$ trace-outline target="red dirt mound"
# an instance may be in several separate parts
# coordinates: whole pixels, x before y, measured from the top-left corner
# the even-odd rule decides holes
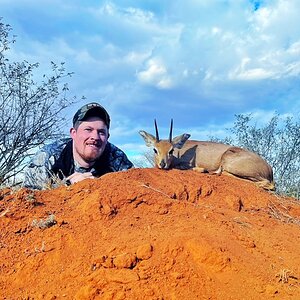
[[[223,175],[217,176],[177,170],[165,171],[154,169],[134,169],[129,171],[108,174],[96,180],[86,180],[69,187],[63,187],[49,191],[34,191],[22,189],[12,194],[9,190],[0,190],[0,299],[7,299],[219,299],[300,299],[300,251],[298,247],[300,239],[300,205],[294,200],[280,197],[257,188],[252,182],[248,182]]]

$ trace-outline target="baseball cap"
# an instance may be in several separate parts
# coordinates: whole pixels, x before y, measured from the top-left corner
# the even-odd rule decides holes
[[[99,104],[95,102],[92,102],[81,107],[75,114],[73,118],[73,127],[75,127],[75,124],[80,121],[83,121],[89,117],[96,116],[100,118],[104,121],[108,128],[109,128],[110,124],[110,117],[106,110]]]

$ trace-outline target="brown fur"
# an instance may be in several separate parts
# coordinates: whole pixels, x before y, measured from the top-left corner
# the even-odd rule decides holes
[[[155,162],[157,167],[163,169],[177,168],[178,169],[193,169],[202,172],[207,172],[213,174],[219,174],[223,173],[255,182],[259,186],[267,190],[275,190],[275,185],[273,179],[273,172],[271,167],[265,160],[255,153],[245,149],[215,142],[188,140],[190,134],[184,134],[176,137],[171,140],[159,140],[152,135],[144,131],[139,132],[144,139],[147,146],[152,146],[155,150]]]

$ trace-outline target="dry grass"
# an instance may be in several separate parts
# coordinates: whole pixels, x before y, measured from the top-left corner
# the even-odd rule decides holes
[[[289,279],[293,279],[295,280],[299,279],[297,277],[293,275],[291,271],[287,269],[283,269],[279,271],[276,275],[277,279],[278,277],[278,282],[279,282],[283,284],[285,283],[289,283]]]
[[[8,207],[7,209],[2,212],[1,211],[0,218],[6,216],[6,215],[10,210]]]
[[[45,241],[42,241],[42,244],[40,248],[39,247],[35,247],[35,252],[38,253],[45,252]]]
[[[60,179],[57,175],[51,174],[51,176],[47,182],[46,181],[43,187],[43,190],[51,190],[62,186],[66,186],[66,178]]]
[[[246,227],[251,228],[252,226],[249,222],[248,218],[244,217],[235,217],[234,216],[233,221],[243,227]]]
[[[162,191],[152,187],[150,185],[146,184],[141,184],[141,186],[152,190],[165,196],[172,199],[173,198],[169,196],[169,195]]]
[[[275,219],[279,220],[280,222],[292,224],[300,225],[300,218],[296,216],[291,215],[290,211],[293,207],[297,209],[299,208],[300,210],[300,201],[292,198],[279,196],[280,195],[273,194],[276,198],[276,200],[274,201],[270,200],[270,204],[269,202],[268,207],[267,213]]]
[[[268,205],[268,209],[269,209],[268,213],[274,218],[282,222],[286,223],[290,223],[298,225],[300,225],[300,219],[294,216],[290,215],[288,206],[286,205],[300,205],[296,200],[294,201],[278,197],[278,202],[276,203],[275,204],[272,200]]]

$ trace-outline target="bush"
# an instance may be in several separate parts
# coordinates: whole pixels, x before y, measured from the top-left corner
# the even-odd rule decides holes
[[[221,141],[245,148],[257,153],[265,159],[272,166],[274,173],[274,177],[276,184],[276,188],[278,192],[299,198],[300,176],[300,122],[291,117],[283,117],[278,114],[273,115],[270,121],[265,126],[258,127],[254,120],[252,114],[240,114],[235,116],[236,118],[233,128],[229,129],[231,135]]]
[[[33,80],[35,70],[39,67],[38,63],[32,64],[26,61],[20,62],[11,62],[5,56],[10,47],[15,41],[14,36],[11,40],[9,34],[12,29],[10,25],[5,25],[0,17],[0,184],[7,182],[18,174],[24,167],[26,163],[26,158],[39,146],[43,145],[47,141],[54,139],[62,135],[62,129],[65,124],[65,120],[62,115],[63,110],[75,102],[75,96],[71,99],[67,99],[68,85],[61,83],[61,80],[72,75],[65,70],[64,63],[58,65],[52,62],[51,63],[52,70],[50,75],[44,75],[39,83]]]

